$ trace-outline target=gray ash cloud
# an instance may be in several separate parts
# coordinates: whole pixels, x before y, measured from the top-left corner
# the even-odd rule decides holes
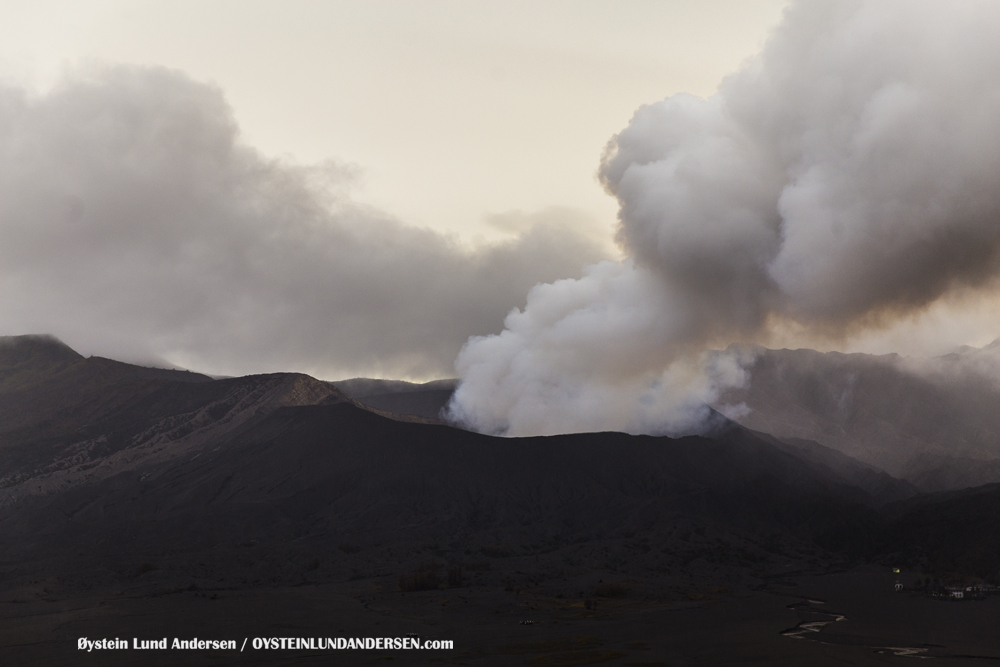
[[[463,381],[451,406],[451,417],[483,431],[518,434],[610,429],[668,434],[699,429],[721,389],[744,381],[743,361],[705,351],[735,341],[765,340],[776,327],[792,326],[808,334],[841,336],[893,323],[955,294],[989,290],[1000,273],[1000,50],[1000,4],[832,0],[794,4],[760,53],[722,83],[718,93],[707,100],[680,94],[643,107],[610,143],[599,170],[601,180],[620,205],[618,239],[630,257],[623,264],[597,264],[582,278],[534,288],[523,311],[510,315],[501,335],[471,340],[457,361]]]

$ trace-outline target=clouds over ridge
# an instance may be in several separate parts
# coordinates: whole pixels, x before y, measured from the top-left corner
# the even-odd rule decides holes
[[[574,229],[564,214],[551,224],[539,219],[508,242],[468,249],[443,234],[410,226],[351,200],[352,169],[334,164],[306,168],[267,158],[244,143],[222,91],[163,69],[113,68],[69,79],[50,93],[34,97],[19,89],[0,87],[0,320],[6,333],[51,332],[88,351],[108,355],[159,355],[194,368],[224,373],[300,370],[327,377],[357,373],[420,376],[450,374],[455,354],[469,335],[498,331],[504,314],[521,303],[531,285],[579,274],[579,267],[603,256],[586,231]]]

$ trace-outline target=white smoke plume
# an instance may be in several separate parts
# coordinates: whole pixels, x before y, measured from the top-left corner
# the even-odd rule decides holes
[[[504,316],[535,283],[581,274],[579,267],[607,256],[565,210],[522,216],[526,221],[509,242],[468,250],[446,235],[410,226],[352,200],[353,169],[342,166],[303,167],[268,158],[244,143],[222,91],[164,69],[112,68],[74,74],[50,92],[36,96],[18,88],[0,87],[0,334],[51,333],[84,352],[120,358],[158,357],[198,370],[225,374],[297,370],[329,378],[358,374],[422,377],[449,375],[456,354],[469,336],[500,331]]]
[[[723,82],[717,94],[706,100],[680,94],[639,109],[626,129],[611,140],[598,175],[620,204],[618,239],[630,260],[593,266],[584,277],[533,288],[523,311],[511,312],[500,335],[470,339],[456,362],[462,382],[449,408],[452,419],[481,430],[516,435],[607,429],[652,433],[696,432],[720,390],[744,381],[741,359],[705,351],[731,342],[761,340],[782,324],[829,336],[883,326],[956,293],[990,288],[1000,270],[1000,3],[899,0],[801,2],[791,6],[760,54]]]

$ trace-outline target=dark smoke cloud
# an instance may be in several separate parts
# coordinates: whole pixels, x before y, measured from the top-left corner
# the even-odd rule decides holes
[[[696,430],[722,387],[743,381],[742,360],[704,352],[709,346],[764,338],[775,327],[791,324],[807,332],[846,332],[891,323],[959,291],[982,289],[996,281],[1000,253],[1000,12],[998,2],[834,1],[795,3],[760,55],[723,83],[717,95],[705,100],[682,94],[639,109],[626,129],[611,141],[598,173],[621,207],[618,239],[631,257],[625,264],[594,266],[585,277],[534,288],[524,311],[509,316],[501,335],[471,340],[457,361],[463,381],[451,406],[452,417],[482,430],[519,434],[601,429],[667,433]]]
[[[230,108],[219,90],[167,70],[118,68],[72,77],[47,95],[35,96],[13,88],[0,89],[0,318],[4,334],[49,332],[86,351],[121,357],[160,356],[177,363],[221,373],[299,370],[330,377],[361,373],[412,376],[451,375],[454,356],[468,336],[499,331],[504,314],[521,303],[532,284],[579,274],[579,267],[603,256],[587,233],[572,228],[571,215],[561,210],[556,223],[536,218],[509,242],[466,250],[452,238],[430,230],[409,227],[383,213],[351,201],[352,168],[341,166],[302,167],[267,158],[242,142]]]

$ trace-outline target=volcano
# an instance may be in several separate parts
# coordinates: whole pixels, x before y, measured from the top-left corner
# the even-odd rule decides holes
[[[799,615],[793,597],[810,586],[818,591],[846,572],[858,586],[883,585],[887,563],[988,578],[1000,568],[998,531],[981,527],[1000,498],[1000,487],[930,495],[872,465],[810,440],[776,437],[719,417],[711,434],[679,438],[593,433],[527,438],[497,438],[452,427],[428,412],[453,386],[324,381],[291,372],[219,380],[187,371],[147,368],[79,354],[52,337],[11,337],[0,342],[0,597],[5,621],[0,646],[17,661],[60,664],[73,660],[135,664],[136,653],[78,653],[78,637],[231,637],[416,635],[454,640],[461,649],[445,656],[475,664],[558,664],[574,658],[628,665],[647,656],[693,655],[709,662],[764,652],[792,661],[870,657],[871,637],[799,643],[781,634]],[[322,657],[322,650],[245,655],[254,664],[292,664]],[[938,651],[989,651],[965,625]],[[179,658],[168,650],[141,654],[152,664],[171,664]],[[650,627],[680,615],[682,631],[657,633]],[[888,583],[864,604],[897,601]],[[226,659],[224,651],[191,654],[207,664]],[[393,658],[422,664],[427,658],[403,652]],[[363,662],[379,655],[361,652],[352,656]]]

